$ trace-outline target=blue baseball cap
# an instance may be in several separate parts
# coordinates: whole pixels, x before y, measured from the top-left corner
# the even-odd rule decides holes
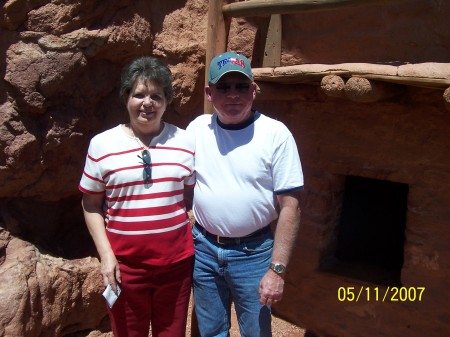
[[[216,84],[217,82],[224,74],[232,72],[238,72],[243,74],[247,77],[253,82],[253,77],[249,60],[245,56],[232,52],[226,52],[216,56],[211,60],[208,77],[208,82],[212,84]]]

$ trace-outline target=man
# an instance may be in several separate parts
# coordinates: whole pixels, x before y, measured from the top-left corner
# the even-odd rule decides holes
[[[293,136],[283,124],[252,109],[252,105],[257,93],[248,58],[228,51],[212,59],[209,74],[209,82],[204,91],[215,110],[215,114],[198,116],[188,127],[188,132],[196,138],[195,166],[196,176],[193,211],[196,221],[193,230],[195,248],[194,287],[194,299],[199,330],[202,337],[229,336],[231,302],[234,302],[242,337],[271,336],[271,305],[281,300],[283,294],[285,270],[294,246],[299,225],[300,210],[297,194],[303,187],[303,176],[299,156]],[[270,224],[276,220],[276,228],[274,236]]]

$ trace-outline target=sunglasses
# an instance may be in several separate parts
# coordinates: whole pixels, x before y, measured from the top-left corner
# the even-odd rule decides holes
[[[141,156],[138,155],[138,156],[142,161],[143,166],[144,164],[143,173],[143,179],[146,185],[147,184],[151,183],[152,178],[151,159],[150,152],[146,149],[142,151]]]
[[[234,90],[238,92],[239,93],[246,93],[248,92],[250,88],[250,84],[248,83],[243,82],[241,83],[237,83],[233,86],[232,85],[226,82],[220,82],[215,86],[216,90],[222,93],[228,93],[234,86]]]

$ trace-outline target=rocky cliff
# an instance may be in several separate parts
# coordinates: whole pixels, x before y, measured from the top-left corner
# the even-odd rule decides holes
[[[11,0],[3,3],[0,9],[0,51],[3,60],[0,72],[0,146],[0,319],[0,336],[68,336],[81,331],[110,328],[103,323],[106,314],[104,304],[100,296],[102,286],[98,271],[99,266],[92,243],[83,223],[80,205],[80,193],[77,187],[81,175],[88,142],[93,135],[127,119],[127,114],[118,97],[119,72],[126,61],[141,55],[153,55],[164,58],[174,74],[175,98],[164,118],[183,127],[199,110],[204,63],[205,19],[208,5],[203,1],[145,1],[117,0],[63,1]]]

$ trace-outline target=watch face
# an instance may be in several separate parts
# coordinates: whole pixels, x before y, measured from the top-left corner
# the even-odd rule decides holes
[[[285,267],[281,264],[272,264],[272,271],[273,269],[276,273],[280,274],[284,272]]]

